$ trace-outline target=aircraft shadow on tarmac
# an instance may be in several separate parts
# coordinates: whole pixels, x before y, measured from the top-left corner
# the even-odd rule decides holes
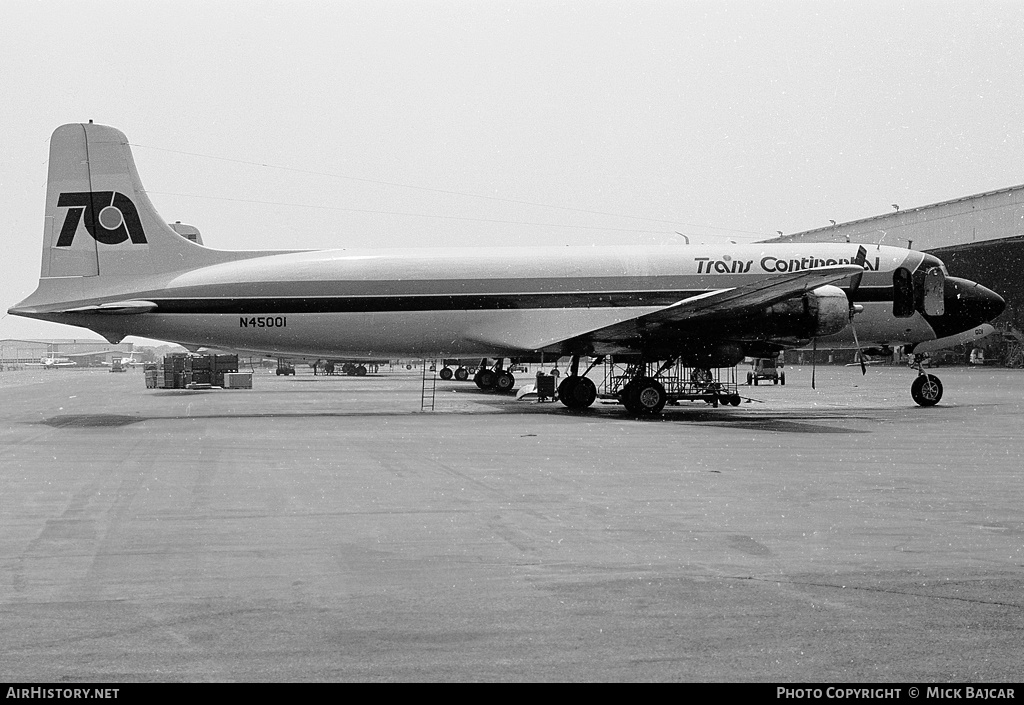
[[[423,413],[413,412],[386,411],[372,412],[360,411],[353,412],[241,413],[171,415],[147,416],[132,416],[112,414],[74,414],[53,416],[33,423],[57,428],[98,428],[121,427],[149,421],[189,421],[218,419],[222,420],[235,419],[297,419],[371,417],[407,417]],[[446,414],[476,415],[480,412],[464,411],[446,412]]]
[[[750,417],[705,410],[671,410],[656,418],[636,418],[623,415],[622,409],[617,407],[601,410],[573,411],[559,407],[531,405],[506,407],[500,410],[501,415],[531,415],[536,414],[566,416],[587,419],[630,420],[639,423],[670,423],[680,425],[696,425],[777,433],[838,434],[871,432],[867,430],[814,423],[819,419],[811,416],[809,420],[795,420],[792,415]],[[429,416],[431,412],[409,411],[362,411],[285,412],[271,412],[256,413],[234,412],[179,415],[66,414],[54,416],[34,422],[54,428],[111,428],[127,426],[151,420],[166,421],[176,420],[191,421],[199,419],[270,419],[277,418],[302,419],[356,417],[407,417],[417,415]],[[434,411],[439,415],[480,415],[480,409]],[[821,421],[834,420],[835,416],[823,415]]]

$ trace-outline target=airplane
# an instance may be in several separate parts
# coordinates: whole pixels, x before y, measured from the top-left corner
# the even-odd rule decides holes
[[[120,367],[136,367],[143,366],[145,363],[140,359],[135,359],[135,355],[142,355],[138,352],[134,351],[126,354],[122,353],[120,358],[112,358],[112,363],[102,362],[103,365],[108,366],[112,365],[114,361],[119,361]]]
[[[276,355],[381,359],[419,357],[496,359],[478,370],[475,380],[480,388],[510,392],[515,382],[503,361],[542,362],[571,357],[557,394],[564,407],[579,410],[594,404],[597,386],[580,369],[581,357],[651,364],[680,362],[693,367],[732,367],[746,357],[766,357],[819,340],[832,346],[911,345],[969,330],[998,316],[1006,305],[999,295],[972,281],[949,276],[942,262],[930,254],[889,246],[840,243],[757,243],[659,247],[445,248],[227,251],[205,247],[180,236],[161,218],[143,188],[126,136],[119,129],[91,123],[59,126],[51,137],[40,278],[37,290],[8,313],[88,328],[116,343],[129,334],[185,344],[262,351]],[[618,398],[630,413],[640,416],[658,415],[666,402],[666,391],[645,364],[636,364]],[[941,398],[941,383],[920,369],[910,392],[917,403],[929,407]]]
[[[47,356],[40,358],[39,362],[35,362],[25,363],[26,366],[35,367],[41,367],[44,369],[57,369],[63,367],[77,366],[77,363],[65,357]]]

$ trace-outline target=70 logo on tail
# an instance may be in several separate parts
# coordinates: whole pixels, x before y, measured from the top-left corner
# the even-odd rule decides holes
[[[79,224],[83,218],[87,232],[98,242],[110,245],[120,244],[129,239],[136,244],[146,244],[147,240],[135,204],[126,196],[118,192],[104,191],[100,192],[71,192],[61,193],[58,199],[57,207],[69,207],[55,247],[71,247]]]

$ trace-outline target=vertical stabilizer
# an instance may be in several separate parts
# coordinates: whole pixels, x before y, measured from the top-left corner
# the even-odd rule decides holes
[[[156,211],[143,188],[125,134],[111,127],[89,123],[62,125],[51,137],[41,278],[113,276],[135,276],[174,271],[224,261],[221,253],[195,245],[173,231]]]

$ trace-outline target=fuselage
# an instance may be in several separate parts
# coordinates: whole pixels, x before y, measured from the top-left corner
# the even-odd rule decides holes
[[[697,295],[743,285],[768,276],[854,261],[858,245],[816,243],[772,244],[722,246],[539,248],[492,248],[312,251],[263,254],[184,271],[114,277],[80,277],[76,298],[68,303],[66,280],[59,298],[48,301],[45,278],[39,290],[11,312],[91,328],[114,340],[130,334],[191,344],[292,354],[360,357],[514,355],[544,350],[546,343],[633,318]],[[946,320],[965,329],[982,321],[965,319],[989,313],[999,297],[976,285],[955,293],[978,304],[966,312],[954,294],[943,317],[930,317],[921,312],[901,318],[893,316],[893,272],[943,266],[935,258],[906,249],[871,246],[865,260],[866,270],[853,298],[864,310],[854,318],[860,340],[901,344],[937,338],[936,326]],[[153,302],[154,310],[136,316],[67,312],[69,307],[82,307],[127,299]],[[846,331],[834,337],[836,345],[845,341]]]

